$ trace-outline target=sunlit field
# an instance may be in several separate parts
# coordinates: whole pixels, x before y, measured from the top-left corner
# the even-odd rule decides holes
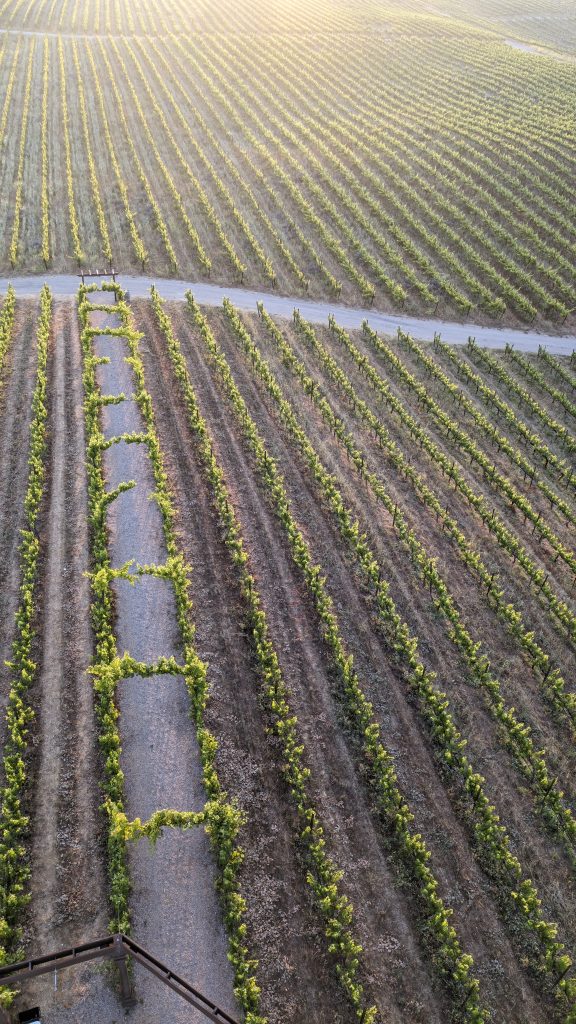
[[[576,1023],[576,337],[576,19],[573,3],[541,0],[252,0],[0,0],[0,969],[25,957],[27,979],[0,989],[0,1024],[161,1024],[488,1024]],[[128,935],[154,957],[156,978],[133,959],[122,990],[117,967],[36,960],[111,935]],[[185,1004],[176,974],[202,995],[204,1012]]]

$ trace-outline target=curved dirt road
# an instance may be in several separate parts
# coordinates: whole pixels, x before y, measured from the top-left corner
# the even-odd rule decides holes
[[[483,326],[472,324],[392,315],[372,309],[345,306],[337,303],[309,301],[275,294],[219,285],[142,276],[118,275],[124,289],[129,291],[131,298],[147,297],[152,284],[156,284],[163,298],[183,301],[186,290],[191,289],[200,305],[219,306],[226,295],[243,312],[255,312],[257,301],[263,301],[270,315],[291,318],[295,304],[304,317],[313,323],[326,323],[329,313],[334,314],[341,326],[350,329],[359,328],[366,318],[374,329],[387,333],[395,333],[398,326],[419,340],[432,341],[435,333],[440,333],[444,341],[450,344],[464,344],[472,335],[481,346],[497,349],[504,348],[506,342],[512,343],[520,352],[536,352],[541,344],[552,354],[569,355],[576,347],[576,335],[550,335],[529,331]],[[4,291],[11,281],[19,297],[32,297],[37,295],[42,285],[47,282],[56,298],[75,297],[80,281],[77,275],[40,275],[0,279],[0,290]]]

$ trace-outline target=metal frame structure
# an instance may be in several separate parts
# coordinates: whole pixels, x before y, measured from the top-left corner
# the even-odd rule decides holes
[[[0,967],[0,985],[20,984],[27,979],[97,959],[108,959],[116,963],[119,973],[121,1003],[127,1008],[134,1006],[136,1002],[126,962],[128,957],[140,964],[182,998],[215,1024],[238,1024],[237,1020],[208,999],[187,981],[179,976],[128,936],[118,933],[94,941],[17,963]],[[0,1024],[10,1024],[10,1017],[0,1007]]]
[[[95,271],[89,270],[82,270],[78,275],[81,279],[83,286],[85,282],[85,278],[90,278],[111,277],[115,283],[116,277],[116,271],[111,267],[109,271],[101,271],[98,269]]]

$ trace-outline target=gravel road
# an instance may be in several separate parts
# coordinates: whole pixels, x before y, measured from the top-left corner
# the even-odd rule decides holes
[[[465,344],[471,335],[479,344],[487,348],[503,349],[507,341],[523,352],[536,352],[541,344],[552,354],[569,355],[576,347],[576,335],[550,335],[533,331],[481,326],[474,324],[392,315],[372,309],[345,306],[340,304],[309,301],[299,298],[212,284],[138,276],[121,275],[122,287],[129,291],[131,298],[146,297],[152,284],[156,284],[164,298],[172,300],[183,300],[187,289],[191,289],[200,305],[219,306],[227,295],[237,308],[246,312],[255,311],[257,301],[263,301],[270,315],[291,318],[295,304],[304,317],[314,323],[326,323],[329,313],[334,313],[341,326],[350,329],[359,328],[366,318],[374,329],[386,333],[395,333],[398,326],[419,340],[432,341],[435,333],[440,333],[444,341],[450,344]],[[56,298],[74,297],[80,281],[76,275],[17,276],[11,279],[0,279],[0,290],[4,291],[11,281],[19,297],[33,297],[38,294],[43,283],[47,282]]]

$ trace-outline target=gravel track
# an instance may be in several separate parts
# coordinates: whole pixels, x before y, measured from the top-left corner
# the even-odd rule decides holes
[[[257,301],[263,301],[269,314],[290,319],[296,304],[304,317],[314,323],[326,323],[329,314],[333,312],[341,326],[350,329],[359,328],[365,318],[375,330],[394,334],[399,327],[420,340],[432,341],[435,333],[440,333],[444,341],[450,344],[465,344],[470,336],[474,336],[479,344],[488,348],[503,349],[506,343],[512,343],[521,352],[537,352],[540,345],[544,346],[550,353],[568,355],[576,348],[576,335],[551,335],[533,331],[481,326],[475,324],[390,315],[373,309],[345,306],[340,304],[310,301],[264,292],[211,284],[139,276],[121,275],[121,286],[128,290],[132,298],[147,297],[152,283],[158,286],[163,298],[183,301],[186,290],[191,289],[200,305],[220,306],[224,296],[229,297],[236,307],[245,312],[255,312]],[[11,282],[19,296],[30,297],[38,294],[43,283],[47,282],[56,297],[73,298],[77,293],[79,278],[74,275],[40,275],[0,279],[0,289],[4,291]]]
[[[129,860],[134,887],[131,899],[134,935],[139,942],[190,980],[208,996],[230,1012],[235,1012],[231,968],[227,960],[227,942],[215,889],[215,873],[208,838],[201,829],[184,832],[168,830],[153,849],[145,842],[129,846]],[[198,749],[190,716],[190,704],[183,677],[157,676],[120,681],[118,688],[122,750],[121,764],[125,775],[126,812],[130,818],[145,818],[163,806],[183,810],[199,809],[205,802]],[[142,445],[118,443],[106,450],[104,464],[107,489],[113,488],[121,479],[135,479],[136,487],[113,503],[109,511],[109,548],[113,565],[118,566],[128,558],[161,564],[167,557],[159,509],[148,498],[155,489],[152,467]],[[116,586],[117,614],[115,629],[119,651],[150,662],[162,655],[181,657],[173,590],[167,581],[147,577],[133,587],[121,580]],[[162,1019],[181,1024],[204,1020],[148,974],[135,970],[139,1007],[132,1013],[133,1024],[151,1024]],[[122,338],[95,337],[94,354],[110,356],[110,364],[98,367],[98,382],[104,394],[133,393],[132,374],[124,358],[129,352]],[[144,430],[144,422],[131,399],[116,406],[112,416],[103,416],[104,435],[132,429]],[[90,314],[92,326],[118,326],[118,318],[98,312]]]

